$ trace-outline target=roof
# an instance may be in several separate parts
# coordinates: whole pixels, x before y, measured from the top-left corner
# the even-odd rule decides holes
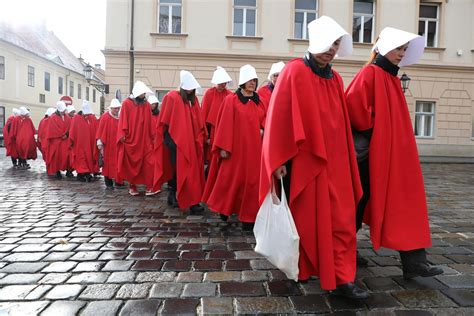
[[[0,39],[11,44],[21,48],[29,52],[75,72],[83,74],[83,66],[81,62],[61,41],[52,31],[47,30],[45,25],[35,26],[28,26],[24,25],[20,26],[14,26],[5,22],[0,22]]]

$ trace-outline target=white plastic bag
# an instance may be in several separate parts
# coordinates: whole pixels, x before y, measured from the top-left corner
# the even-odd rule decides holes
[[[268,261],[285,273],[288,278],[297,281],[299,270],[298,266],[299,254],[299,236],[287,202],[285,192],[283,186],[283,181],[281,181],[281,203],[276,194],[273,185],[271,192],[269,192],[259,210],[254,227],[254,233],[256,240],[256,244],[255,251],[265,256]]]

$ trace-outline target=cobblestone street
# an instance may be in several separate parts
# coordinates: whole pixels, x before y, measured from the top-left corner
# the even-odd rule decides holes
[[[191,216],[186,212],[167,208],[165,192],[153,197],[130,197],[126,190],[106,190],[102,180],[85,184],[71,179],[55,180],[47,177],[42,159],[32,162],[31,170],[14,170],[1,147],[0,172],[2,188],[0,195],[0,315],[136,315],[181,314],[334,313],[342,315],[474,315],[474,164],[423,164],[429,206],[433,245],[428,251],[430,263],[443,267],[445,273],[437,277],[406,281],[402,278],[399,258],[396,252],[385,249],[377,253],[372,250],[366,230],[358,235],[360,253],[369,260],[369,266],[358,270],[357,283],[371,292],[371,298],[359,303],[330,295],[320,289],[317,279],[302,284],[287,280],[284,275],[252,250],[255,242],[252,233],[244,232],[234,219],[224,224],[216,214],[207,212],[202,216]]]

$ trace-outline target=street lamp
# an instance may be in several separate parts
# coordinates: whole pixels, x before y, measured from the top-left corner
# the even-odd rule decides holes
[[[403,73],[400,79],[401,80],[402,88],[403,92],[405,93],[409,86],[409,85],[411,78],[407,77],[409,76],[405,74],[407,73]]]
[[[108,94],[108,85],[94,79],[94,75],[92,65],[88,64],[83,68],[84,75],[89,85],[90,84],[91,85],[96,89],[103,95],[104,93]]]

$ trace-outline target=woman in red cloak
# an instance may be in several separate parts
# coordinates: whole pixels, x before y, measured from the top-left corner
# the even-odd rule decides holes
[[[6,149],[6,157],[10,156],[12,162],[13,168],[17,168],[18,166],[18,156],[16,148],[16,145],[14,141],[12,141],[11,135],[13,131],[13,124],[15,117],[19,115],[19,111],[17,108],[13,108],[12,113],[8,118],[5,124],[3,131],[4,141],[4,145]]]
[[[37,158],[36,143],[34,136],[36,134],[36,130],[30,117],[29,116],[29,111],[24,107],[20,107],[20,115],[15,118],[15,122],[13,125],[13,129],[12,138],[15,142],[18,155],[18,169],[28,169],[31,167],[27,164],[27,160],[31,159],[35,160]]]
[[[240,68],[239,88],[236,92],[226,97],[222,105],[217,122],[209,174],[203,196],[203,200],[212,211],[220,213],[223,220],[234,213],[238,214],[238,218],[243,224],[243,230],[252,230],[259,207],[258,198],[258,188],[260,169],[258,162],[260,160],[264,118],[264,110],[256,92],[258,78],[254,67],[246,65]]]
[[[173,90],[164,96],[159,116],[159,127],[163,136],[163,142],[168,147],[170,154],[170,160],[175,172],[172,178],[168,183],[169,188],[168,203],[170,206],[177,207],[184,209],[189,207],[192,215],[202,213],[203,209],[200,203],[205,182],[204,177],[204,141],[207,137],[207,133],[198,99],[195,94],[196,89],[200,88],[199,84],[190,72],[183,70],[180,73],[180,91]]]
[[[315,275],[320,277],[321,288],[329,290],[336,290],[332,293],[354,299],[365,299],[369,294],[354,283],[356,268],[356,243],[355,218],[356,206],[362,193],[360,185],[352,139],[350,124],[345,102],[342,79],[338,73],[332,69],[330,63],[336,55],[345,56],[352,52],[352,37],[331,18],[324,16],[308,24],[309,36],[309,51],[303,58],[290,61],[279,75],[278,83],[273,92],[267,116],[262,151],[262,162],[260,182],[260,203],[270,191],[273,176],[278,179],[283,178],[291,212],[300,238],[299,279],[306,280]]]
[[[372,57],[368,63],[356,76],[347,89],[346,94],[349,114],[354,134],[360,173],[364,194],[358,206],[356,229],[360,229],[363,221],[369,225],[371,238],[375,251],[382,247],[398,250],[401,258],[404,278],[408,279],[418,276],[426,277],[442,274],[442,269],[430,266],[427,262],[425,248],[431,246],[431,241],[423,178],[411,121],[405,97],[397,74],[400,67],[416,63],[423,53],[424,47],[423,37],[396,29],[387,27],[381,33],[373,49]]]
[[[275,86],[278,79],[279,73],[281,72],[285,65],[281,60],[280,62],[272,64],[268,77],[269,83],[264,86],[260,87],[257,92],[262,103],[264,109],[266,115],[270,103],[270,99]]]

